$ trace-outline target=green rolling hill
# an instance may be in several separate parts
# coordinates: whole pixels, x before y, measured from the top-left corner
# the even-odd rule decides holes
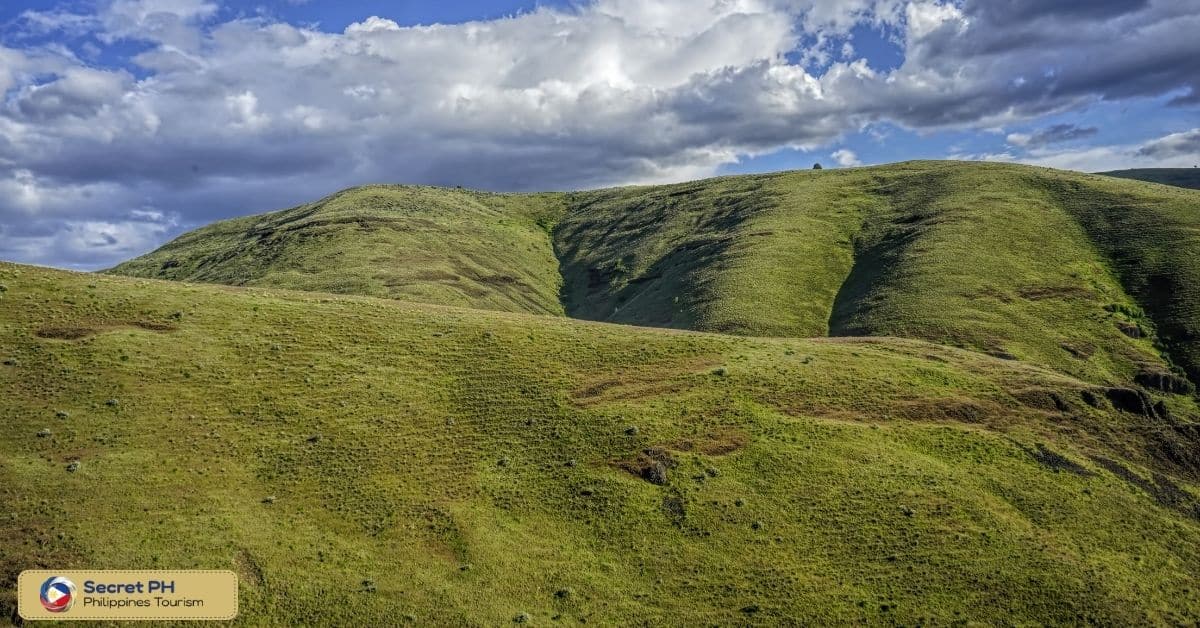
[[[240,573],[242,623],[416,625],[1070,624],[1183,625],[1200,615],[1200,301],[1200,191],[1097,175],[1000,164],[913,162],[878,167],[727,177],[681,184],[545,194],[500,194],[409,186],[366,186],[289,210],[215,223],[99,275],[0,264],[0,462],[0,615],[13,616],[11,584],[26,567],[230,568]]]
[[[1200,168],[1148,168],[1146,169],[1134,169],[1106,172],[1101,174],[1112,177],[1144,181],[1193,189],[1200,189]]]
[[[1044,365],[1089,381],[1116,384],[1171,374],[1173,367],[1197,380],[1200,370],[1200,193],[1082,174],[1011,165],[941,162],[916,162],[879,167],[732,177],[669,186],[625,188],[568,194],[504,195],[382,185],[350,190],[306,207],[212,225],[112,270],[113,274],[385,296],[422,302],[754,336],[895,336],[923,339]]]
[[[1108,388],[1043,367],[914,339],[774,339],[644,328],[350,296],[178,283],[0,265],[0,481],[0,610],[10,616],[16,572],[30,567],[183,568],[235,569],[241,577],[241,623],[390,625],[615,624],[1085,623],[1182,625],[1200,614],[1200,462],[1195,459],[1198,409],[1192,396]]]

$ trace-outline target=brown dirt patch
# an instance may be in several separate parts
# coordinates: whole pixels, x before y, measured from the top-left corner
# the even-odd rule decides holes
[[[960,399],[946,399],[942,400],[923,400],[901,401],[894,406],[893,413],[896,417],[913,420],[946,420],[974,424],[984,423],[989,415],[997,414],[997,408],[989,408],[972,400]]]
[[[163,332],[170,332],[175,331],[178,329],[175,325],[167,323],[161,323],[149,321],[138,321],[131,324],[131,326],[150,331]]]
[[[100,450],[96,447],[88,447],[90,448],[77,449],[63,453],[57,456],[60,461],[65,463],[88,460],[92,459]]]
[[[78,340],[99,333],[99,329],[87,327],[48,327],[36,331],[35,335],[40,338],[62,340]]]
[[[70,341],[78,340],[109,331],[125,328],[135,328],[157,332],[172,332],[178,329],[174,324],[149,321],[133,321],[135,322],[113,323],[91,326],[85,326],[81,325],[45,327],[36,331],[35,334],[38,338]]]
[[[1058,413],[1071,411],[1072,407],[1066,396],[1055,390],[1039,388],[1030,388],[1011,392],[1013,397],[1024,406],[1047,412]]]
[[[706,373],[720,362],[710,358],[704,358],[675,363],[651,365],[633,372],[599,378],[570,392],[570,399],[578,406],[586,407],[614,401],[631,400],[683,391],[693,385],[680,379],[680,375],[688,375]]]
[[[667,449],[660,447],[649,447],[640,452],[633,459],[615,460],[611,464],[615,467],[656,485],[665,485],[668,480],[668,472],[677,466],[677,462]]]
[[[749,436],[743,431],[737,428],[730,427],[716,429],[701,437],[683,439],[668,446],[673,450],[685,452],[694,452],[711,456],[721,456],[730,454],[745,447],[749,441]]]
[[[479,282],[491,285],[500,286],[518,285],[522,283],[521,280],[516,277],[509,275],[488,275],[477,278]]]
[[[264,580],[263,570],[258,562],[247,550],[243,548],[238,551],[234,559],[235,567],[241,582],[257,587],[262,585]]]
[[[1084,342],[1062,342],[1059,346],[1074,357],[1081,360],[1087,360],[1095,353],[1096,347],[1090,343]]]

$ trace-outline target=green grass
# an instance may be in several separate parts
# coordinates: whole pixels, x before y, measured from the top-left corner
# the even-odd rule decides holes
[[[533,624],[707,624],[1016,623],[1185,624],[1200,615],[1200,517],[1194,442],[1197,406],[1190,396],[1156,395],[1172,416],[1142,416],[1084,404],[1084,393],[1104,396],[1096,384],[1041,367],[912,339],[773,339],[649,329],[359,297],[162,282],[0,264],[0,471],[0,610],[9,615],[16,573],[32,567],[237,569],[242,579],[240,624],[503,625],[525,612]],[[920,236],[948,247],[959,240],[951,182],[928,182],[943,198],[949,223]],[[888,231],[872,223],[841,245],[869,251]],[[905,303],[886,298],[845,320],[881,320]],[[669,458],[671,465],[661,486],[629,472]],[[906,258],[891,286],[927,271],[924,263]],[[1110,285],[1102,270],[1082,268],[1096,293]],[[1029,199],[1053,207],[1053,187]],[[847,198],[865,216],[876,201]],[[949,255],[933,260],[946,267],[967,267]],[[901,193],[890,206],[923,205]],[[783,219],[763,211],[747,221]]]
[[[952,162],[914,162],[878,167],[731,177],[667,186],[636,187],[565,194],[502,195],[424,188],[376,186],[351,190],[304,208],[213,225],[112,270],[127,275],[362,294],[449,305],[574,317],[601,321],[768,337],[893,336],[924,339],[1042,365],[1096,383],[1127,384],[1143,373],[1186,372],[1197,382],[1200,371],[1200,192],[1026,166]]]
[[[1134,169],[1106,172],[1101,174],[1112,177],[1137,180],[1193,189],[1200,189],[1200,168],[1149,168],[1147,169]]]

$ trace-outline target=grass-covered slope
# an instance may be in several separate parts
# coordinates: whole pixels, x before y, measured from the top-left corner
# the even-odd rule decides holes
[[[500,310],[561,315],[558,270],[547,231],[561,211],[561,200],[556,195],[507,195],[412,186],[368,186],[347,190],[314,203],[289,210],[220,222],[187,234],[148,255],[127,262],[109,271],[116,274],[240,285],[263,286],[374,296]]]
[[[568,199],[568,210],[554,232],[564,278],[564,304],[569,315],[586,319],[763,336],[826,336],[830,308],[853,261],[850,238],[858,229],[862,214],[878,202],[861,185],[863,178],[847,171],[815,174],[803,172],[722,178],[669,186],[624,188],[575,194]]]
[[[1155,326],[1164,334],[1162,346],[1195,375],[1197,370],[1200,257],[1192,253],[1200,244],[1200,193],[1023,166],[919,161],[873,168],[736,177],[672,186],[610,190],[573,195],[555,234],[565,280],[567,313],[589,319],[769,336],[904,336],[952,344],[1040,364],[1095,381],[1129,381],[1143,374],[1168,372],[1156,343]],[[1118,206],[1127,216],[1098,226],[1095,215],[1116,215]]]
[[[1060,173],[1050,173],[1037,180],[1036,184],[1044,187],[1052,198],[1072,215],[1104,256],[1109,268],[1144,310],[1124,313],[1148,323],[1140,326],[1155,329],[1155,337],[1171,358],[1189,374],[1193,382],[1200,382],[1200,192],[1143,184],[1128,185],[1123,182],[1103,179],[1084,185]]]
[[[1106,172],[1101,174],[1112,177],[1137,180],[1193,189],[1200,189],[1200,168],[1149,168],[1147,169],[1134,169]]]
[[[611,625],[946,623],[1184,624],[1200,614],[1200,511],[1197,506],[1194,402],[1187,396],[1158,395],[1159,410],[1119,412],[1106,400],[1124,395],[1035,367],[918,341],[761,339],[620,327],[555,318],[417,305],[393,301],[92,276],[3,264],[0,273],[0,500],[0,606],[10,613],[16,573],[26,568],[229,568],[240,573],[243,624],[500,625],[516,620]]]
[[[891,177],[879,179],[874,190],[886,199],[886,208],[866,218],[855,242],[855,263],[834,305],[830,323],[832,335],[892,335],[925,338],[1046,365],[1082,377],[1102,381],[1128,381],[1147,371],[1162,371],[1164,364],[1153,344],[1153,327],[1144,321],[1128,289],[1137,279],[1114,271],[1110,251],[1101,249],[1074,210],[1088,204],[1066,206],[1068,200],[1044,191],[1048,181],[1065,181],[1083,191],[1093,184],[1074,175],[1016,167],[981,167],[973,165],[920,164],[896,169]],[[1200,260],[1181,259],[1167,270],[1179,277],[1200,274]],[[1173,190],[1150,192],[1143,200],[1151,207],[1170,202]],[[1197,234],[1176,233],[1178,245],[1200,244]],[[1200,294],[1182,293],[1167,297],[1177,301],[1200,302]],[[1188,200],[1200,211],[1200,194]],[[1166,319],[1172,316],[1165,308],[1153,309]]]
[[[1200,192],[1024,166],[949,162],[914,162],[879,167],[731,177],[667,186],[621,188],[560,195],[496,195],[427,188],[375,187],[349,191],[312,206],[218,225],[190,234],[148,256],[120,266],[113,272],[140,276],[357,293],[425,302],[534,313],[554,313],[592,320],[760,336],[901,336],[949,344],[1042,365],[1094,382],[1171,381],[1170,360],[1197,379],[1200,368]]]

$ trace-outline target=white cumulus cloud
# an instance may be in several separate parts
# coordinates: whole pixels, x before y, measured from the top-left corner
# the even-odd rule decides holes
[[[1200,12],[1195,2],[1022,2],[862,0],[597,0],[566,9],[543,8],[506,18],[449,25],[405,26],[383,16],[366,16],[339,33],[257,17],[231,19],[216,0],[104,0],[94,13],[29,12],[15,24],[22,36],[0,40],[0,135],[0,257],[45,263],[109,265],[136,247],[148,248],[183,229],[224,217],[297,204],[353,184],[372,182],[426,183],[504,189],[559,189],[676,180],[713,174],[724,164],[786,148],[818,149],[879,121],[911,129],[985,128],[1027,121],[1094,101],[1174,94],[1179,107],[1200,96]],[[847,35],[857,26],[875,29],[903,50],[903,64],[886,72],[858,56]],[[136,51],[122,64],[98,65],[100,45]],[[48,34],[87,40],[74,53],[66,44],[22,44]],[[838,164],[856,165],[858,157],[844,148],[833,155]],[[35,246],[55,246],[51,254],[34,254]]]
[[[844,148],[833,152],[831,156],[840,166],[847,167],[852,167],[862,165],[862,163],[855,152]]]

